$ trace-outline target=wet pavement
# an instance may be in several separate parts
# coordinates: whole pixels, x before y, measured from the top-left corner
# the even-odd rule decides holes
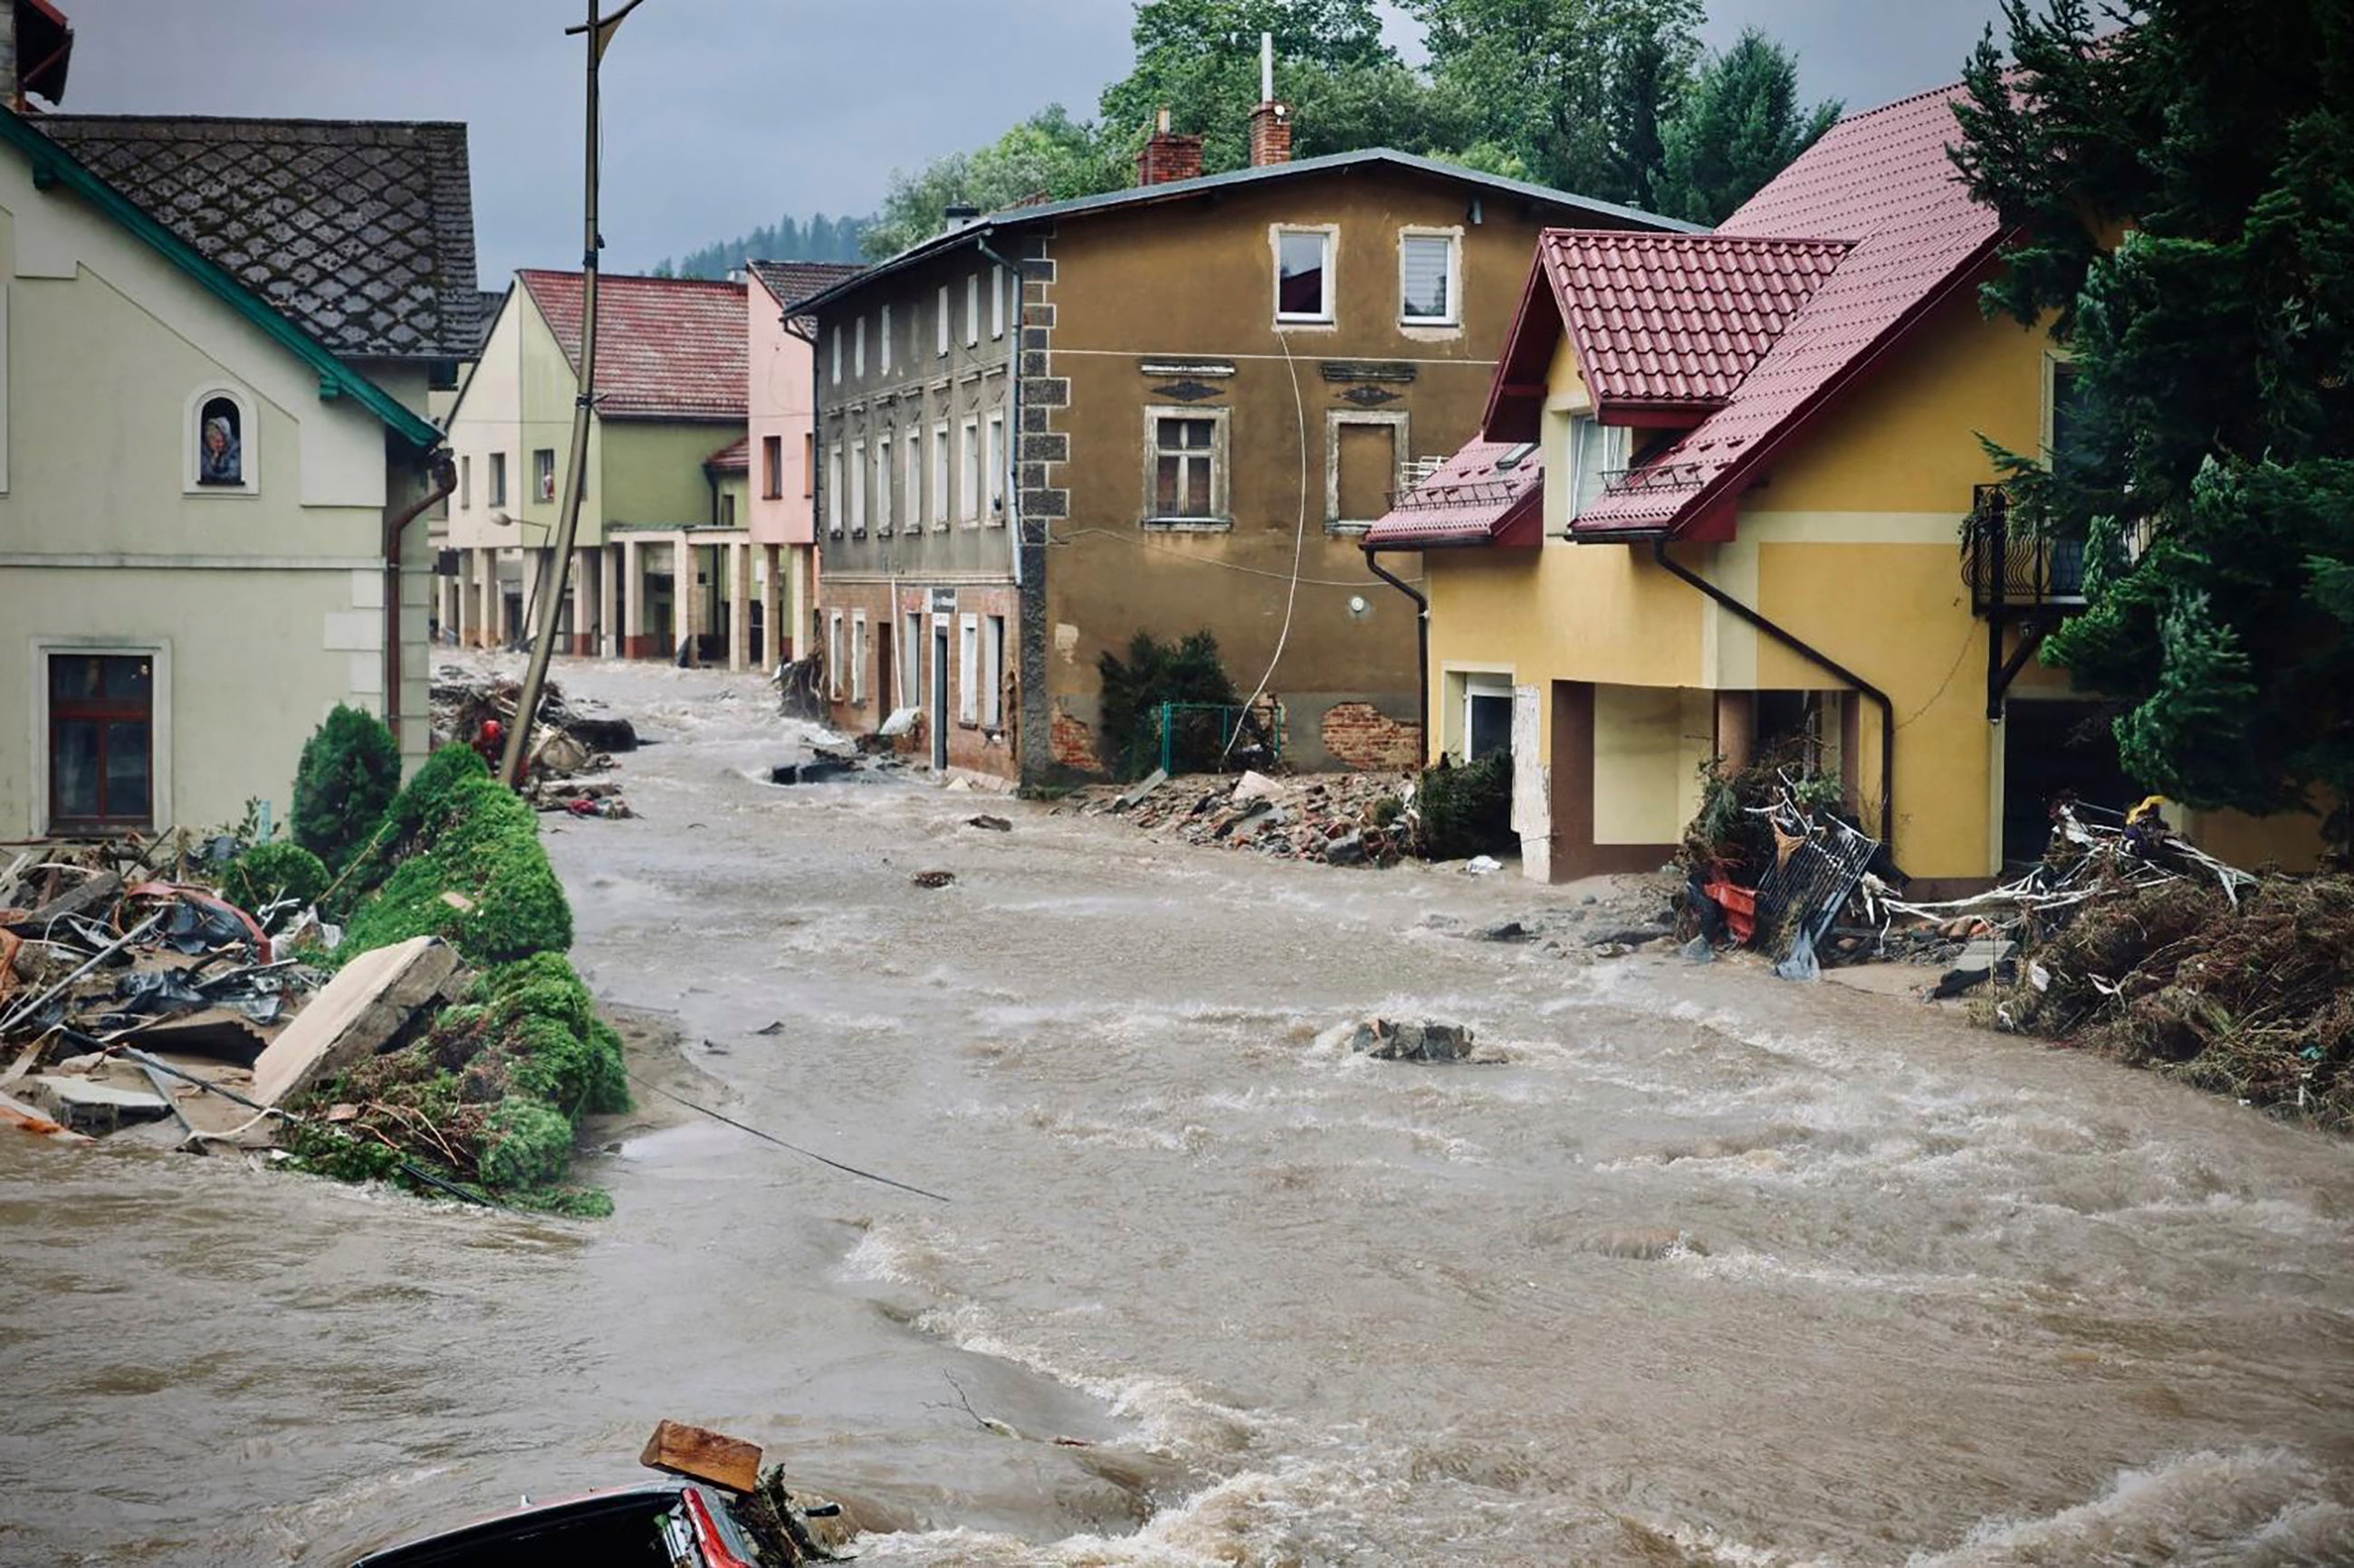
[[[769,769],[808,755],[756,679],[573,663],[558,674],[659,738],[621,769],[635,821],[544,820],[578,917],[577,960],[604,999],[668,1019],[684,1040],[688,1091],[777,1136],[948,1195],[945,1204],[848,1177],[699,1118],[583,1160],[618,1212],[593,1224],[467,1212],[208,1160],[0,1139],[0,1299],[11,1410],[0,1431],[0,1563],[322,1563],[510,1504],[631,1478],[643,1435],[665,1414],[735,1431],[898,1531],[867,1538],[866,1561],[928,1563],[2315,1563],[2354,1561],[2354,1171],[2347,1144],[2107,1063],[1979,1033],[1914,1003],[1648,957],[1600,961],[1447,930],[1558,911],[1567,894],[1436,867],[1352,873],[1150,841],[1120,825],[893,778],[779,789]],[[1368,1012],[1462,1021],[1502,1060],[1475,1066],[1378,1063],[1348,1054],[1338,1029]]]

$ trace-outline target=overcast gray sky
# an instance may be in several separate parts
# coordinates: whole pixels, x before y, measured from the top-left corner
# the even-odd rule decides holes
[[[1052,101],[1091,115],[1100,87],[1129,66],[1128,0],[645,0],[607,56],[606,265],[627,271],[794,213],[871,211],[893,170],[992,138],[1011,122]],[[580,44],[561,32],[585,12],[574,0],[410,0],[394,6],[317,0],[61,0],[78,36],[68,111],[463,120],[470,124],[482,283],[498,288],[516,266],[576,264],[579,203]],[[1952,80],[1998,0],[1712,0],[1708,42],[1720,47],[1755,23],[1797,48],[1808,97],[1838,96],[1856,110]]]

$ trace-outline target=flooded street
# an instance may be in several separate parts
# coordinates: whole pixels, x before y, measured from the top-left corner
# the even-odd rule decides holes
[[[0,1138],[7,1414],[0,1436],[0,1563],[319,1563],[509,1504],[630,1479],[643,1436],[666,1414],[733,1431],[899,1532],[867,1537],[864,1560],[889,1563],[2329,1563],[2354,1554],[2354,1148],[2107,1063],[1979,1033],[1914,1004],[1649,957],[1601,962],[1449,935],[1430,917],[1495,922],[1572,901],[1563,891],[1419,867],[1357,874],[1148,841],[1125,827],[894,778],[779,789],[767,768],[800,755],[758,679],[571,662],[558,679],[632,715],[659,743],[622,761],[634,821],[543,820],[577,911],[577,961],[602,999],[673,1023],[709,1104],[782,1138],[946,1195],[945,1204],[848,1177],[705,1120],[623,1137],[579,1168],[615,1196],[615,1217],[588,1224],[470,1212],[207,1160]],[[1466,1022],[1502,1062],[1438,1068],[1350,1056],[1331,1031],[1372,1012]],[[1010,834],[964,825],[981,810],[1011,817]]]

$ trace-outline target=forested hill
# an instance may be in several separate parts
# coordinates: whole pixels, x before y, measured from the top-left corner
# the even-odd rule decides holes
[[[862,260],[861,241],[872,218],[848,217],[832,217],[821,212],[801,219],[789,214],[774,225],[755,229],[743,237],[705,246],[674,259],[666,259],[653,270],[656,276],[718,279],[748,260],[853,262]]]

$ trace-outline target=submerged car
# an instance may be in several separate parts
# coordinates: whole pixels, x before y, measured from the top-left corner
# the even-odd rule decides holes
[[[799,1562],[800,1553],[763,1555],[726,1495],[698,1484],[676,1481],[634,1487],[523,1510],[372,1553],[355,1562],[353,1568],[459,1568],[495,1564],[502,1568],[763,1568],[766,1563]]]

